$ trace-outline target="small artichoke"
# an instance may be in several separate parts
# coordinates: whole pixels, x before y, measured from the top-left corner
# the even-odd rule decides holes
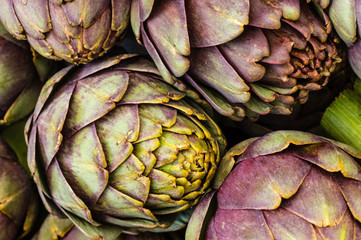
[[[79,68],[70,66],[58,72],[44,85],[32,118],[28,122],[28,165],[38,186],[47,209],[54,214],[65,214],[81,229],[88,229],[96,225],[94,237],[102,237],[112,239],[121,232],[134,234],[140,231],[172,231],[185,226],[184,216],[188,216],[185,210],[197,204],[201,197],[210,190],[210,186],[225,146],[225,140],[219,128],[195,101],[163,81],[153,63],[146,59],[129,55],[121,55],[92,62]]]
[[[123,35],[129,22],[130,0],[45,0],[0,0],[0,18],[10,33],[14,35],[17,39],[27,40],[33,48],[45,57],[57,60],[63,59],[69,62],[77,64],[84,64],[106,53],[116,42],[118,38]]]
[[[295,102],[305,103],[310,91],[319,90],[325,85],[340,59],[334,42],[336,38],[331,32],[332,27],[327,15],[320,10],[322,17],[318,16],[312,6],[304,0],[287,1],[281,0],[266,1],[260,0],[230,0],[218,1],[210,0],[150,1],[132,0],[131,23],[136,37],[142,42],[155,62],[165,80],[170,83],[180,85],[171,76],[179,77],[184,76],[185,80],[201,93],[218,112],[235,120],[242,120],[246,115],[254,120],[261,114],[290,114]]]
[[[12,38],[0,22],[0,124],[7,124],[18,120],[30,114],[33,110],[42,85],[39,75],[33,61],[33,57],[28,45],[24,42],[20,42]]]
[[[0,240],[10,240],[22,238],[28,234],[32,229],[36,219],[39,201],[36,189],[30,177],[25,170],[17,160],[15,153],[10,148],[4,140],[0,137]]]
[[[250,240],[295,239],[299,240],[336,239],[354,240],[361,239],[361,209],[361,168],[359,164],[361,153],[350,146],[308,133],[295,131],[276,131],[261,137],[248,139],[238,144],[229,150],[221,161],[220,167],[222,171],[217,174],[214,186],[219,189],[203,198],[195,210],[189,223],[186,234],[186,240],[197,239],[213,239],[232,240],[237,239]],[[204,221],[210,218],[209,223]]]

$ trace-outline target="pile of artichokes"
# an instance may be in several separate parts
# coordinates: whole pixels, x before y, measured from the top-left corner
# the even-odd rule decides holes
[[[361,85],[360,1],[322,0],[177,0],[0,0],[0,240],[226,240],[286,239],[309,240],[332,239],[361,240]]]

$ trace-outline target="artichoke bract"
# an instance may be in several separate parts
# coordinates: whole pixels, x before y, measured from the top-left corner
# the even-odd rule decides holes
[[[25,236],[31,231],[35,222],[38,211],[39,198],[35,187],[30,177],[25,170],[17,160],[15,153],[10,148],[4,140],[0,137],[0,230],[0,240],[10,240],[23,238]]]
[[[219,128],[213,121],[193,99],[164,82],[154,64],[146,59],[131,55],[120,55],[93,62],[78,68],[70,66],[58,72],[43,87],[32,118],[28,122],[28,164],[48,210],[55,214],[63,213],[68,217],[81,229],[87,229],[94,226],[95,236],[111,239],[120,232],[133,233],[140,231],[172,231],[185,226],[186,210],[197,203],[203,195],[210,190],[210,186],[225,146],[225,140]]]
[[[221,162],[220,167],[222,171],[218,173],[214,185],[217,190],[203,198],[193,213],[186,232],[186,239],[242,239],[246,240],[255,239],[295,239],[299,240],[334,239],[346,239],[355,240],[361,238],[360,220],[361,216],[360,206],[361,202],[361,168],[359,164],[361,153],[349,146],[329,139],[308,133],[295,131],[277,131],[263,136],[246,140],[236,145],[227,152]],[[205,219],[210,219],[208,223]]]
[[[319,17],[307,0],[285,1],[237,0],[215,1],[211,0],[153,1],[132,0],[131,21],[133,30],[139,41],[144,44],[166,81],[179,84],[171,76],[182,77],[202,94],[218,112],[235,120],[242,120],[246,115],[254,120],[261,114],[273,113],[280,114],[291,114],[293,103],[298,102],[304,103],[307,99],[309,91],[319,90],[326,84],[337,63],[341,61],[334,43],[335,37],[330,34],[332,29],[328,16],[324,13]]]
[[[30,114],[34,108],[36,101],[41,89],[42,84],[33,61],[33,57],[28,45],[24,42],[20,42],[12,38],[0,22],[0,124],[7,124],[18,120]]]
[[[77,228],[74,225],[69,219],[65,218],[64,219],[58,218],[54,216],[49,215],[45,220],[41,226],[40,229],[36,235],[31,239],[34,240],[51,240],[55,239],[60,240],[73,240],[71,239],[80,240],[88,240],[92,239],[88,237],[84,234]]]
[[[69,62],[77,64],[84,64],[106,53],[125,32],[129,22],[130,0],[99,0],[95,1],[89,0],[39,0],[33,1],[5,0],[1,0],[0,17],[1,20],[10,33],[18,39],[27,40],[35,50],[45,57],[57,60],[63,59]]]
[[[49,215],[45,220],[37,234],[31,240],[51,240],[55,239],[60,240],[89,240],[94,239],[87,236],[81,231],[67,218],[63,219],[55,217],[56,216]],[[145,232],[147,233],[143,233],[135,235],[127,235],[123,234],[118,237],[117,240],[182,240],[182,237],[177,238],[178,235],[173,235],[176,233],[151,233]]]

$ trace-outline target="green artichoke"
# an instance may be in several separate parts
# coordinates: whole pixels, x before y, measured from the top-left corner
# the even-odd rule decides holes
[[[185,210],[197,204],[201,197],[210,190],[210,184],[215,174],[220,157],[225,147],[225,140],[219,128],[194,100],[163,81],[153,63],[146,59],[130,55],[121,55],[96,61],[78,68],[70,66],[58,72],[44,85],[32,118],[28,122],[28,164],[47,208],[53,214],[63,214],[70,218],[80,229],[88,229],[94,226],[93,236],[112,240],[121,232],[134,234],[140,231],[173,231],[186,225],[184,218],[188,214]]]
[[[38,213],[38,207],[39,199],[34,185],[30,177],[22,166],[17,161],[16,155],[2,138],[0,138],[0,216],[0,240],[9,240],[22,238],[28,234],[32,229]]]
[[[118,38],[123,35],[129,22],[130,0],[64,0],[34,0],[30,1],[10,0],[0,0],[0,18],[9,32],[19,39],[27,39],[33,48],[45,57],[57,60],[63,59],[69,62],[77,64],[84,64],[106,53],[116,42]]]
[[[321,124],[326,131],[334,138],[339,141],[343,142],[352,146],[361,152],[361,84],[361,79],[356,79],[353,89],[345,89],[326,110],[323,115],[321,120]]]
[[[45,220],[42,225],[39,231],[31,240],[89,240],[94,239],[87,236],[82,232],[68,219],[61,219],[51,215],[49,215]],[[116,240],[181,240],[185,238],[177,238],[178,235],[173,235],[177,233],[143,233],[135,235],[120,235]]]
[[[34,64],[32,54],[28,46],[24,42],[20,42],[12,38],[6,31],[0,22],[0,124],[7,124],[18,120],[30,114],[33,110],[42,85],[40,77]]]
[[[261,137],[248,139],[236,145],[227,152],[220,164],[220,171],[215,180],[215,186],[218,190],[206,196],[196,208],[188,225],[186,236],[186,240],[196,239],[249,240],[295,239],[299,240],[336,239],[354,240],[361,239],[361,168],[359,164],[361,153],[350,146],[308,133],[295,131],[276,131]]]
[[[311,5],[304,0],[287,1],[281,0],[266,1],[260,0],[230,0],[218,1],[210,0],[150,1],[132,0],[131,21],[133,30],[139,41],[143,43],[156,64],[165,80],[173,85],[175,82],[171,74],[177,77],[184,76],[185,80],[201,93],[218,112],[235,120],[242,120],[246,115],[253,119],[269,113],[290,114],[295,102],[305,102],[310,91],[318,90],[327,84],[330,75],[340,60],[334,42],[335,38],[331,33],[331,24],[326,14],[322,13],[322,17],[318,17]]]

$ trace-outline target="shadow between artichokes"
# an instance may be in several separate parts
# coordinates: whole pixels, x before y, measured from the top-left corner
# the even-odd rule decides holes
[[[353,148],[342,143],[308,133],[295,131],[277,131],[266,135],[246,140],[236,145],[227,152],[221,162],[214,184],[216,190],[205,196],[194,211],[186,231],[186,240],[200,239],[245,240],[291,239],[304,240],[329,239],[340,239],[355,240],[361,238],[361,209],[361,168],[359,164],[361,157],[361,153]]]
[[[27,123],[28,149],[28,165],[44,202],[50,213],[57,215],[65,215],[88,236],[114,240],[121,232],[133,234],[144,231],[173,231],[184,226],[189,214],[186,210],[198,203],[201,197],[210,190],[210,186],[225,146],[225,140],[219,128],[197,103],[200,99],[193,99],[164,82],[154,64],[147,59],[132,55],[122,55],[98,60],[81,67],[70,66],[60,71],[47,81],[42,90],[33,115]]]

